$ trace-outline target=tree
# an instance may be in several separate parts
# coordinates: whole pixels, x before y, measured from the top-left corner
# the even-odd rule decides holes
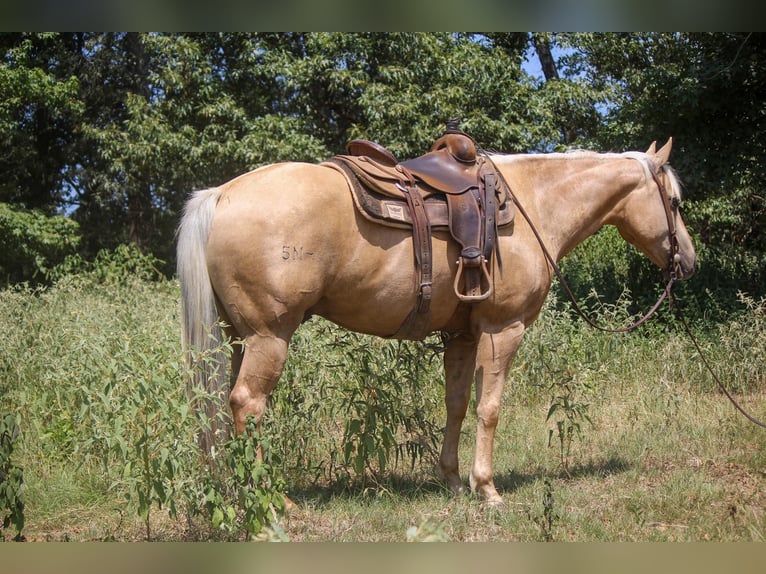
[[[72,56],[71,48],[81,40],[78,34],[36,34],[0,34],[0,51],[3,55],[0,61],[0,171],[3,175],[0,185],[0,201],[18,204],[52,213],[65,199],[68,168],[74,161],[77,136],[76,131],[84,106],[78,96],[80,86],[76,74],[77,63]]]
[[[15,153],[16,196],[7,192],[6,199],[42,207],[51,213],[64,209],[75,217],[83,234],[81,248],[87,257],[101,249],[130,241],[172,263],[173,234],[179,210],[189,190],[221,183],[249,169],[280,160],[318,161],[341,151],[352,137],[369,137],[387,145],[403,158],[423,153],[450,118],[460,115],[477,140],[496,149],[517,150],[533,148],[554,133],[546,117],[538,114],[531,85],[520,73],[520,43],[508,35],[288,33],[202,34],[79,33],[0,35],[6,51],[6,69],[20,76],[15,82],[8,71],[5,86],[34,87],[31,78],[48,88],[38,108],[61,119],[57,140],[47,136],[51,123],[24,124],[26,95],[7,100],[19,103],[6,116],[4,128],[9,134],[20,126],[30,140],[46,140],[45,149],[56,148],[55,160],[49,168],[31,171],[23,153]],[[25,173],[44,173],[36,197],[22,180]]]
[[[79,243],[78,227],[75,222],[62,216],[48,216],[37,210],[28,210],[0,202],[0,252],[3,256],[0,260],[0,286],[9,283],[17,283],[30,280],[41,281],[46,280],[49,272],[57,265],[63,262],[67,255],[74,255]]]

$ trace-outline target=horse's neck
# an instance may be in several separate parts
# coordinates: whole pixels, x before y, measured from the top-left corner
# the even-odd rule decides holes
[[[519,170],[517,175],[510,178],[525,182],[515,191],[546,243],[546,247],[558,261],[605,224],[615,222],[628,192],[638,184],[641,173],[635,161],[616,156],[612,159],[596,154],[579,157],[562,154],[543,154],[512,162],[511,170]]]

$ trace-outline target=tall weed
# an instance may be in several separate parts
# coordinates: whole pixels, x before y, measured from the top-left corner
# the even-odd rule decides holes
[[[435,423],[441,415],[441,386],[440,360],[427,344],[386,340],[349,332],[324,321],[317,320],[303,326],[294,338],[283,377],[272,398],[272,412],[269,416],[274,428],[288,429],[289,444],[279,441],[285,467],[292,474],[302,474],[311,484],[321,480],[348,484],[355,478],[364,483],[369,476],[379,481],[385,473],[408,463],[410,468],[424,461],[433,462],[440,436]]]
[[[192,447],[194,427],[185,390],[178,339],[173,323],[177,293],[174,285],[125,280],[124,287],[72,277],[45,291],[5,293],[5,297],[27,298],[27,311],[15,328],[22,336],[8,342],[7,348],[17,361],[2,363],[3,379],[20,382],[6,389],[4,401],[20,410],[28,426],[21,431],[28,448],[40,451],[40,457],[59,464],[99,468],[114,494],[123,495],[145,524],[147,539],[151,538],[150,514],[153,507],[165,508],[175,517],[198,456]]]
[[[204,505],[212,526],[217,534],[228,540],[237,540],[244,534],[250,537],[257,537],[267,528],[283,534],[277,523],[278,518],[286,511],[285,480],[275,472],[275,467],[279,462],[278,456],[273,452],[271,440],[267,433],[258,432],[255,421],[251,416],[247,418],[245,432],[228,440],[223,449],[223,455],[213,460],[204,484]]]
[[[24,479],[23,470],[14,463],[12,456],[19,429],[17,415],[7,414],[0,417],[0,519],[0,542],[5,538],[3,532],[12,525],[15,532],[14,540],[19,541],[23,540],[22,534],[25,522],[24,503],[22,493]]]
[[[586,402],[590,389],[587,384],[583,384],[574,374],[568,374],[565,378],[555,381],[551,384],[551,402],[546,418],[546,422],[554,422],[556,431],[549,427],[548,434],[548,446],[552,445],[554,433],[558,440],[559,454],[562,467],[566,475],[570,475],[569,467],[572,445],[575,438],[583,440],[585,434],[584,423],[588,423],[592,426],[593,422],[589,413],[590,403]]]
[[[738,393],[745,393],[764,390],[766,386],[766,347],[764,343],[764,334],[766,334],[766,298],[756,299],[740,291],[737,298],[742,307],[732,320],[720,325],[718,329],[718,339],[712,351],[718,376],[729,384],[729,390]]]

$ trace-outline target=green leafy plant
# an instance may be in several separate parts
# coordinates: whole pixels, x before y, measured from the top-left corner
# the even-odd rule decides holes
[[[167,390],[175,387],[181,389],[183,384],[177,363],[166,370],[156,362],[157,358],[139,352],[134,363],[125,365],[127,372],[132,367],[136,369],[132,375],[133,392],[125,396],[120,411],[123,423],[130,431],[132,438],[129,446],[121,440],[112,441],[112,446],[123,466],[122,486],[127,488],[128,499],[134,501],[139,516],[145,524],[147,541],[151,539],[150,515],[153,507],[167,508],[171,517],[176,517],[178,500],[183,498],[186,475],[191,467],[184,458],[194,458],[189,440],[182,442],[177,439],[184,437],[191,440],[191,432],[185,432],[189,410],[182,393],[178,393],[175,400],[168,400]]]
[[[198,457],[193,438],[198,421],[191,411],[188,398],[184,390],[183,369],[178,358],[173,360],[160,349],[153,350],[137,337],[132,343],[125,343],[108,358],[104,358],[105,365],[93,365],[105,370],[99,382],[86,380],[72,389],[82,405],[75,415],[69,435],[65,435],[67,443],[74,441],[79,455],[99,461],[110,478],[110,490],[123,494],[144,524],[146,540],[152,540],[152,514],[154,508],[166,509],[172,519],[178,515],[180,504],[194,499],[194,484],[199,478],[195,470]],[[78,436],[81,431],[72,430],[78,425],[89,429],[85,436]],[[47,436],[57,441],[59,433]]]
[[[11,459],[19,428],[18,423],[19,415],[6,414],[0,420],[0,515],[2,519],[0,531],[0,540],[2,540],[2,531],[12,525],[16,532],[14,540],[19,541],[23,540],[22,533],[25,521],[24,510],[25,506],[22,498],[23,480],[23,470],[15,466]]]
[[[338,333],[343,342],[343,350],[353,368],[349,370],[348,384],[342,388],[341,409],[344,413],[345,422],[342,447],[345,465],[364,481],[367,470],[379,475],[402,460],[408,460],[413,466],[425,456],[436,453],[439,437],[429,415],[431,411],[430,398],[424,391],[430,350],[426,346],[405,342],[386,342],[372,349],[367,343],[367,339],[354,334]]]
[[[555,425],[555,430],[548,428],[548,446],[550,447],[555,432],[558,439],[560,461],[565,473],[570,476],[569,467],[571,449],[574,437],[583,438],[583,423],[594,424],[588,413],[590,404],[583,401],[582,396],[589,388],[573,375],[569,374],[564,378],[551,384],[551,403],[546,418],[546,422],[554,421]]]
[[[152,281],[159,281],[163,279],[163,275],[160,269],[164,263],[149,253],[144,253],[136,244],[122,244],[112,249],[101,249],[92,261],[87,261],[78,253],[71,254],[64,258],[62,262],[46,272],[46,277],[53,282],[68,276],[77,275],[103,283],[126,283],[137,280]]]
[[[543,540],[547,542],[553,541],[554,537],[553,533],[556,521],[560,518],[555,509],[555,504],[553,487],[549,479],[544,479],[544,490],[542,498],[542,512],[532,515],[531,509],[527,511],[528,516],[540,529]]]
[[[223,458],[217,468],[213,466],[205,488],[204,505],[214,529],[229,539],[236,539],[243,532],[250,536],[258,536],[268,527],[273,532],[281,532],[276,520],[285,510],[286,504],[284,479],[275,476],[274,467],[280,463],[278,457],[273,451],[271,441],[267,435],[257,431],[257,425],[253,417],[247,418],[245,431],[232,439],[225,445]]]
[[[69,218],[60,216],[48,216],[37,210],[28,210],[0,202],[0,251],[3,255],[0,265],[0,282],[42,281],[53,268],[76,250],[80,242],[79,225]]]

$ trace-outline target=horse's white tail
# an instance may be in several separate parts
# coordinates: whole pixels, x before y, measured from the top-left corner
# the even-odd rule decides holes
[[[217,323],[218,319],[213,290],[211,285],[206,262],[207,242],[216,205],[221,191],[214,188],[195,192],[185,205],[177,236],[177,272],[181,288],[182,310],[181,314],[182,348],[193,376],[187,378],[192,397],[195,389],[203,388],[209,398],[204,400],[194,399],[194,405],[203,410],[202,414],[208,422],[206,431],[200,434],[200,443],[207,453],[211,453],[214,446],[217,431],[225,428],[218,410],[227,388],[226,365],[226,353],[221,350],[223,335]],[[195,353],[199,353],[200,360],[191,359]]]

